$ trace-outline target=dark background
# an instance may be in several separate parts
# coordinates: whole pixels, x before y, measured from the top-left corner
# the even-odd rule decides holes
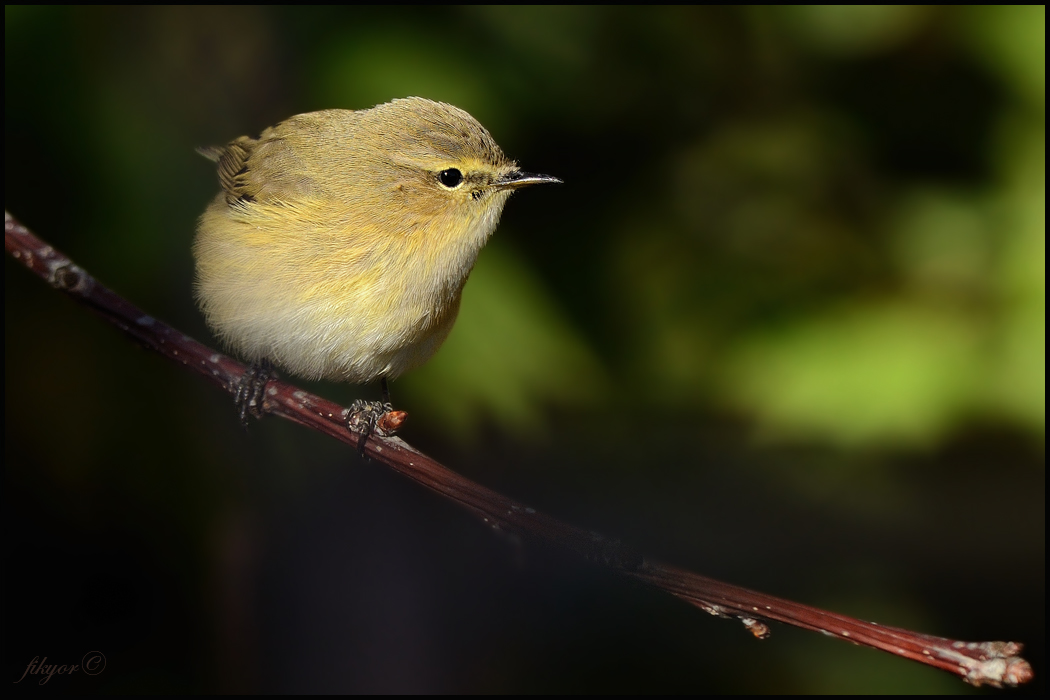
[[[258,131],[293,114],[329,107],[360,108],[415,93],[469,110],[525,169],[561,176],[566,185],[516,194],[471,278],[456,331],[432,362],[393,385],[395,402],[413,415],[401,436],[466,475],[572,522],[626,539],[647,554],[736,583],[884,623],[967,640],[1022,640],[1044,687],[1045,240],[1045,12],[1044,8],[370,9],[85,9],[5,8],[5,207],[133,304],[197,337],[214,343],[192,301],[194,221],[217,190],[214,168],[192,149]],[[28,692],[965,692],[968,687],[944,673],[777,624],[770,640],[535,543],[508,541],[453,505],[321,436],[271,418],[241,430],[228,396],[136,345],[8,260],[5,266],[4,672],[13,684],[34,657],[75,664],[91,649],[107,656],[104,672],[8,686]],[[376,387],[308,386],[344,404]]]

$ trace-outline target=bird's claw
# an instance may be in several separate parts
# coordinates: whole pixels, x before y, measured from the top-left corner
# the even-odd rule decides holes
[[[242,426],[247,427],[249,414],[257,419],[261,419],[264,413],[263,403],[266,384],[272,379],[276,378],[276,374],[271,363],[266,360],[253,362],[242,375],[237,384],[234,399]]]
[[[354,401],[348,410],[346,418],[347,428],[353,433],[359,436],[359,451],[363,454],[365,442],[373,434],[383,438],[393,435],[401,426],[407,418],[407,413],[403,411],[395,411],[389,402],[358,400]]]

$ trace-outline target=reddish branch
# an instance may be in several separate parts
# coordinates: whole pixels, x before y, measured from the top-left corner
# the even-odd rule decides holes
[[[477,514],[493,528],[542,538],[628,576],[651,584],[714,615],[738,619],[759,639],[770,635],[765,621],[778,621],[870,647],[952,672],[974,685],[1017,686],[1033,679],[1031,665],[1019,656],[1023,645],[1013,642],[964,642],[883,626],[734,586],[641,557],[619,542],[548,516],[458,475],[395,437],[371,436],[363,449],[370,457]],[[88,306],[133,337],[137,342],[203,375],[232,394],[247,367],[149,316],[98,282],[69,259],[39,239],[5,211],[5,247],[9,254],[51,285]],[[346,429],[346,409],[281,381],[271,380],[267,386],[263,410],[321,432],[357,448],[359,437]]]

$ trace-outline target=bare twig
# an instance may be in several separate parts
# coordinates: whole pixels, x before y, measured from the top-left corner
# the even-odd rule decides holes
[[[778,621],[884,651],[952,672],[974,685],[1017,686],[1034,678],[1030,664],[1019,656],[1023,645],[1013,642],[962,642],[879,625],[731,585],[641,557],[618,541],[576,527],[529,508],[457,474],[396,438],[373,435],[367,439],[363,449],[370,457],[479,515],[491,527],[547,540],[630,577],[647,582],[714,615],[738,619],[759,639],[770,634],[765,621]],[[51,285],[87,305],[147,347],[200,373],[232,394],[247,367],[147,315],[97,281],[69,259],[40,240],[5,211],[5,245],[7,252]],[[267,384],[263,409],[357,447],[360,437],[346,429],[346,409],[282,381],[272,380]]]

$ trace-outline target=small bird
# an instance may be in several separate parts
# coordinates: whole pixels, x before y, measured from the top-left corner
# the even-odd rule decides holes
[[[261,415],[262,391],[273,365],[301,378],[364,383],[381,380],[384,402],[355,402],[351,429],[370,434],[379,416],[390,409],[386,382],[427,361],[447,338],[457,316],[463,287],[480,251],[494,231],[507,200],[517,188],[561,181],[556,178],[523,172],[501,150],[485,128],[461,108],[412,96],[363,110],[327,110],[298,115],[262,132],[258,139],[243,137],[199,152],[217,163],[221,191],[201,217],[193,249],[196,262],[196,296],[209,327],[231,348],[253,364],[237,394],[243,422],[247,411]],[[367,408],[372,413],[363,423],[357,415]]]

